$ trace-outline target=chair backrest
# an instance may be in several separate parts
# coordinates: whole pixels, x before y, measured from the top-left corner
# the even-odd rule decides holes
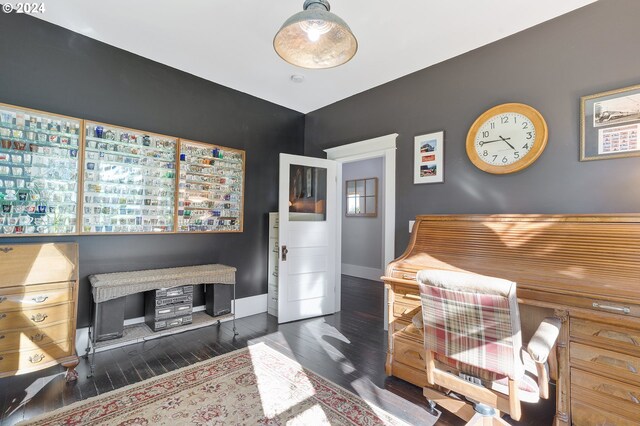
[[[423,315],[425,348],[431,351],[465,364],[517,379],[524,375],[524,368],[520,356],[522,341],[516,293],[516,283],[502,279],[467,273],[435,270],[422,270],[416,276],[420,289]]]

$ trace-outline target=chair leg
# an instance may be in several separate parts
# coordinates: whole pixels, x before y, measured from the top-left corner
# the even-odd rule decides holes
[[[509,399],[510,412],[509,413],[511,418],[516,421],[519,421],[521,416],[521,404],[519,399],[518,390],[518,382],[514,380],[509,379],[508,383]]]

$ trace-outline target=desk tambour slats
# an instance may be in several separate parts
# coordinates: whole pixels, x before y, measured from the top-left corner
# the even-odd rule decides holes
[[[582,425],[599,416],[597,407],[588,415],[572,416],[572,407],[605,406],[606,390],[637,389],[639,382],[635,371],[640,369],[640,218],[637,213],[618,215],[489,215],[418,216],[407,248],[404,254],[388,265],[384,279],[389,293],[389,349],[385,371],[420,386],[426,383],[415,354],[420,354],[423,342],[419,331],[410,325],[412,306],[420,306],[415,298],[419,293],[414,274],[423,269],[463,271],[502,278],[517,282],[519,298],[525,303],[552,309],[563,319],[563,329],[558,344],[558,362],[559,366],[556,425]],[[630,410],[622,410],[611,417],[635,424],[637,417],[630,417]],[[586,386],[592,379],[608,384],[608,389]],[[628,403],[630,407],[640,406],[630,399]],[[615,410],[615,405],[608,404],[609,409]],[[572,376],[581,379],[574,383]]]
[[[466,271],[489,275],[494,274],[498,266],[503,277],[517,282],[523,287],[530,281],[569,291],[579,290],[594,295],[611,293],[608,289],[615,288],[617,297],[638,297],[640,242],[636,231],[636,238],[625,229],[635,225],[625,222],[616,222],[614,218],[597,217],[595,221],[573,223],[561,220],[545,220],[541,222],[515,222],[517,216],[508,221],[500,220],[439,222],[431,217],[417,225],[418,233],[410,254],[404,259],[398,261],[397,268],[408,270],[428,265],[441,269]],[[490,216],[486,218],[501,218],[498,216]]]
[[[24,373],[48,367],[60,363],[69,368],[67,380],[75,379],[74,367],[79,362],[74,350],[75,342],[77,299],[77,244],[65,244],[49,243],[47,244],[20,244],[0,246],[0,377]]]

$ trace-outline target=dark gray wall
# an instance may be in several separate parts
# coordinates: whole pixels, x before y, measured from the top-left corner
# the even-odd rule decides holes
[[[481,48],[308,114],[305,127],[305,154],[324,157],[322,149],[392,133],[399,133],[397,156],[396,254],[400,254],[408,244],[407,221],[420,214],[509,213],[579,213],[640,212],[640,157],[579,163],[579,102],[581,96],[640,83],[640,57],[638,53],[640,3],[636,0],[602,0],[594,4]],[[548,147],[536,163],[518,174],[500,176],[487,174],[474,167],[465,154],[465,139],[469,128],[478,115],[492,106],[506,102],[521,102],[534,106],[545,116],[550,132]],[[413,136],[438,130],[445,130],[445,184],[413,185]]]
[[[267,212],[277,209],[278,153],[302,154],[304,118],[301,114],[179,71],[31,17],[13,14],[0,14],[0,102],[12,104],[196,140],[247,150],[244,234],[210,235],[86,236],[87,237],[2,239],[0,243],[56,241],[78,241],[80,249],[80,273],[79,326],[86,326],[91,299],[87,278],[88,274],[209,263],[222,263],[237,266],[237,297],[246,297],[267,292]],[[141,295],[128,300],[127,318],[143,315]]]
[[[347,202],[343,202],[342,223],[342,264],[354,265],[382,270],[383,254],[383,213],[382,209],[383,201],[382,191],[384,187],[383,176],[383,162],[382,157],[343,164],[342,177],[342,186],[344,195],[345,182],[348,180],[378,177],[377,217],[349,217],[345,216]]]

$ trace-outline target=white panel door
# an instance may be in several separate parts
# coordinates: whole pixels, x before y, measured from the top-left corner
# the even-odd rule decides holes
[[[337,198],[336,162],[317,158],[280,154],[279,197],[279,248],[278,285],[278,319],[279,323],[335,313],[335,298],[337,226]]]

